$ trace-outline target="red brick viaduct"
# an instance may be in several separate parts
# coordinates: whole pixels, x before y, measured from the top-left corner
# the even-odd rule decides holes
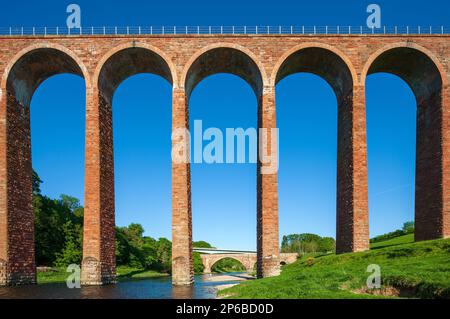
[[[188,128],[189,119],[189,97],[195,86],[207,76],[217,73],[231,73],[243,78],[253,89],[258,101],[258,126],[266,128],[276,127],[275,89],[278,82],[288,75],[299,72],[313,73],[324,78],[336,93],[338,112],[337,198],[337,253],[369,250],[365,82],[368,75],[379,72],[393,73],[406,81],[415,95],[417,103],[417,128],[415,206],[416,240],[450,237],[450,35],[183,35],[107,36],[3,36],[0,40],[0,285],[32,284],[36,282],[30,126],[30,102],[36,88],[49,77],[61,73],[71,73],[84,78],[86,85],[85,209],[82,273],[82,283],[90,286],[115,282],[115,225],[112,117],[112,97],[119,84],[128,77],[143,72],[160,75],[173,86],[172,128]],[[172,164],[172,199],[173,283],[179,285],[193,283],[190,164]],[[278,190],[276,174],[261,174],[257,173],[257,273],[260,278],[279,274]],[[263,168],[259,162],[258,173]]]

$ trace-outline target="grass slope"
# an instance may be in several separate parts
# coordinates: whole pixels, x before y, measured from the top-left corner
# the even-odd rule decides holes
[[[450,298],[450,239],[439,240],[414,243],[402,243],[412,240],[409,234],[395,239],[389,240],[393,246],[386,246],[386,242],[377,243],[372,250],[366,252],[316,257],[313,261],[302,258],[290,265],[284,266],[281,276],[246,282],[228,289],[220,291],[219,295],[232,298],[284,298],[288,299],[297,298],[324,298],[328,299],[343,298],[380,298],[384,296],[356,292],[366,287],[366,281],[370,273],[366,272],[368,265],[377,263],[381,268],[382,288],[394,287],[398,289],[412,293],[414,297],[425,298]]]
[[[375,243],[370,244],[371,249],[375,249],[382,248],[390,246],[394,246],[403,244],[412,243],[414,242],[414,234],[409,234],[401,236],[400,236],[387,240]]]

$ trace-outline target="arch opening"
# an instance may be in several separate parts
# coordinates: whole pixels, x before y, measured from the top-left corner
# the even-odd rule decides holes
[[[367,76],[379,73],[387,73],[392,74],[404,80],[413,92],[416,104],[416,122],[415,193],[415,240],[423,240],[439,238],[443,237],[445,232],[443,187],[444,171],[444,151],[442,129],[445,121],[443,107],[443,81],[439,67],[430,56],[419,48],[399,46],[385,50],[374,58],[367,69]]]
[[[202,157],[201,162],[194,162],[191,166],[193,233],[195,240],[204,240],[217,247],[223,247],[246,250],[254,250],[256,245],[256,221],[254,213],[257,209],[256,198],[256,163],[249,163],[251,136],[244,136],[245,142],[245,163],[238,163],[239,141],[237,136],[234,137],[234,157],[232,163],[227,162],[226,153],[226,145],[229,140],[226,133],[227,129],[243,128],[244,131],[257,126],[257,107],[256,99],[252,90],[248,83],[235,75],[225,74],[216,74],[205,79],[196,87],[191,97],[189,115],[191,131],[194,132],[197,120],[201,120],[202,130],[202,135],[209,130],[213,132],[218,130],[219,135],[213,135],[210,140],[204,139],[201,143],[194,139],[193,150],[200,145],[202,150]],[[210,161],[204,154],[210,154],[206,147],[212,141],[221,139],[222,134],[223,154]],[[234,228],[234,236],[230,237],[224,230]],[[214,222],[211,224],[211,213],[214,213]],[[216,155],[214,151],[210,153]]]
[[[294,74],[303,73],[312,74],[326,81],[334,93],[335,99],[329,96],[326,104],[334,104],[337,100],[337,107],[327,115],[329,123],[336,123],[332,125],[328,125],[322,130],[317,130],[316,124],[306,133],[317,132],[312,138],[322,137],[324,143],[328,144],[327,149],[332,151],[335,155],[319,156],[314,158],[334,158],[333,163],[325,164],[328,177],[324,175],[322,189],[325,185],[336,195],[336,200],[330,199],[323,213],[332,216],[337,216],[336,223],[336,248],[338,252],[354,250],[353,241],[350,235],[352,231],[350,220],[354,216],[351,212],[355,208],[351,206],[353,193],[347,186],[352,182],[353,174],[347,170],[353,165],[353,157],[349,155],[349,143],[352,132],[349,128],[352,124],[350,115],[353,108],[353,93],[354,84],[353,67],[347,63],[348,59],[341,54],[336,53],[330,49],[312,45],[298,50],[286,57],[281,61],[279,69],[274,71],[274,81],[276,88],[278,107],[277,121],[283,121],[283,110],[279,102],[283,103],[285,96],[281,96],[278,87],[284,79]],[[338,134],[338,141],[330,141],[323,133],[328,132],[330,136],[335,136],[335,132],[329,132],[333,125]],[[282,187],[280,193],[280,210],[282,213],[285,203]],[[325,237],[331,236],[332,231],[323,228],[319,234]],[[315,117],[313,108],[305,109],[306,117]],[[280,186],[283,182],[283,164],[280,160]],[[309,85],[315,81],[314,77],[310,78],[304,85]],[[318,99],[314,98],[310,100],[312,104],[317,103]],[[305,156],[297,153],[296,155],[306,159]],[[338,210],[335,214],[330,214],[330,211]],[[281,134],[280,145],[284,142]],[[298,126],[297,120],[295,120],[294,127]],[[320,146],[320,151],[325,152],[324,148]],[[292,121],[291,117],[286,117],[286,120]],[[314,183],[318,182],[317,178],[313,178]],[[290,233],[298,233],[290,229]],[[315,83],[320,86],[320,81]],[[318,116],[323,117],[323,112]],[[290,80],[282,84],[288,84]],[[304,191],[310,192],[310,188]],[[315,124],[316,121],[309,121]],[[283,214],[279,220],[283,219]],[[315,160],[313,165],[317,164]],[[334,175],[333,179],[329,177]],[[324,123],[323,119],[320,123]]]
[[[171,271],[170,218],[171,205],[170,194],[171,159],[170,154],[172,85],[174,80],[171,69],[166,59],[158,53],[147,47],[128,47],[112,53],[97,70],[97,82],[100,106],[103,110],[108,134],[107,151],[111,166],[107,167],[109,178],[114,190],[111,210],[115,211],[119,234],[126,234],[130,227],[143,230],[138,236],[143,245],[158,247],[163,253],[156,257],[156,250],[144,249],[140,253],[148,258],[137,259],[135,267],[167,272]],[[127,266],[127,260],[133,260],[125,255],[129,252],[125,251],[117,261],[117,266]],[[148,221],[150,215],[154,223]],[[109,259],[109,263],[114,263],[114,259]],[[153,259],[152,263],[144,262]],[[111,272],[116,272],[111,268]]]
[[[170,155],[171,135],[171,100],[172,88],[169,83],[157,75],[145,73],[130,76],[119,85],[114,94],[112,106],[113,112],[114,158],[114,181],[115,195],[116,231],[124,237],[117,237],[124,243],[129,239],[127,234],[131,228],[138,229],[142,226],[142,231],[131,240],[137,240],[142,246],[137,245],[137,253],[126,249],[126,245],[120,245],[119,254],[121,258],[116,258],[117,267],[128,267],[133,266],[138,268],[171,273],[171,228],[170,224],[171,200],[171,159]],[[141,258],[134,258],[140,254]]]

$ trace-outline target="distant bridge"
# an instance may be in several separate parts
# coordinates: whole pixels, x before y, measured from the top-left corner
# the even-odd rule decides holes
[[[232,250],[228,249],[207,248],[193,248],[193,252],[199,252],[201,256],[204,267],[204,273],[208,274],[212,272],[212,268],[217,262],[226,258],[230,258],[239,261],[245,268],[248,273],[253,272],[255,265],[257,261],[257,252],[255,251]],[[289,264],[294,262],[297,260],[298,254],[296,253],[281,253],[279,259],[280,264]]]
[[[225,254],[223,253],[230,254],[254,254],[258,253],[255,251],[235,250],[228,249],[210,248],[195,248],[194,246],[193,250],[194,252],[198,252],[204,254]]]

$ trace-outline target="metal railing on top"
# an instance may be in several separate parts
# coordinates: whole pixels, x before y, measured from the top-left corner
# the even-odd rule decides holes
[[[177,35],[269,35],[355,35],[362,34],[369,35],[373,34],[380,35],[445,35],[450,34],[450,27],[440,26],[383,26],[379,28],[370,28],[366,26],[145,26],[109,27],[106,26],[102,27],[84,27],[78,28],[56,27],[0,27],[0,36],[32,36],[79,35]]]

